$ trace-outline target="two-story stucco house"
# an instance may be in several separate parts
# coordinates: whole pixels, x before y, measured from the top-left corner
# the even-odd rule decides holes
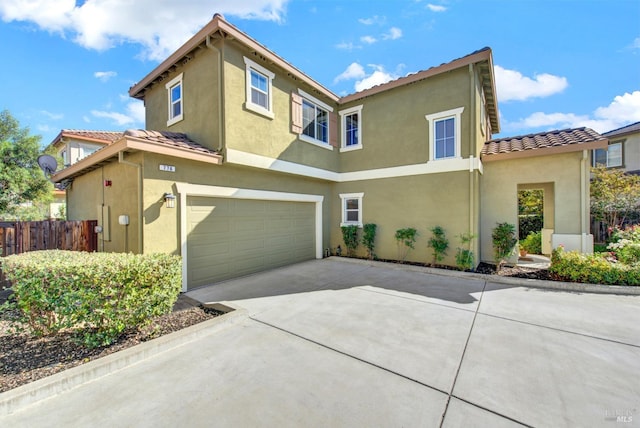
[[[71,181],[67,194],[69,219],[97,218],[102,226],[100,240],[103,251],[166,252],[182,255],[184,290],[298,261],[320,258],[342,244],[341,225],[377,224],[376,254],[383,259],[397,259],[395,230],[413,226],[421,234],[409,260],[430,261],[430,252],[426,243],[432,226],[444,227],[454,249],[460,234],[477,235],[471,246],[477,260],[492,260],[491,231],[497,222],[517,223],[517,190],[542,187],[545,191],[545,222],[550,244],[590,251],[589,218],[589,150],[607,146],[607,140],[589,129],[576,129],[491,141],[492,134],[500,131],[491,49],[485,48],[456,60],[341,98],[217,15],[212,21],[130,90],[130,95],[145,102],[146,130],[128,130],[119,140],[53,176],[56,181]],[[445,263],[455,265],[455,251],[450,251]]]
[[[637,122],[602,134],[604,137],[609,139],[609,146],[604,149],[599,149],[594,151],[592,160],[593,166],[602,165],[611,168],[622,168],[625,172],[633,174],[640,174],[640,122]]]

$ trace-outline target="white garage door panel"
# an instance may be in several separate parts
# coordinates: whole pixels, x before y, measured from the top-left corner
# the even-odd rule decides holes
[[[288,202],[200,197],[187,197],[187,271],[188,289],[297,262],[315,258],[315,204],[311,202]]]

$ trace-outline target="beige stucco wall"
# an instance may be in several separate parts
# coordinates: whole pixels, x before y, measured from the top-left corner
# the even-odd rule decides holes
[[[588,233],[588,225],[586,231],[581,231],[581,208],[585,202],[581,195],[581,162],[583,162],[583,152],[577,152],[554,155],[488,162],[484,162],[484,173],[481,180],[481,227],[481,261],[493,261],[493,253],[491,235],[496,223],[506,222],[518,225],[517,193],[519,188],[536,187],[530,185],[545,183],[545,187],[553,186],[553,201],[545,195],[545,226],[552,225],[556,234],[575,234]],[[554,207],[552,214],[547,211],[547,204],[552,202]]]
[[[300,81],[294,81],[278,68],[262,60],[233,42],[228,42],[225,46],[225,68],[224,72],[225,96],[225,139],[227,148],[337,172],[338,166],[338,148],[329,149],[317,146],[301,140],[291,130],[291,93],[301,89],[334,108],[334,113],[337,114],[337,104],[326,97],[317,93]],[[246,96],[246,66],[243,57],[246,57],[259,65],[276,74],[272,82],[272,106],[274,117],[270,118],[245,108]]]
[[[625,142],[624,143],[623,153],[624,159],[624,167],[626,171],[640,171],[640,132],[637,133],[628,135],[629,136],[624,137]],[[613,138],[609,140],[613,143],[620,139]]]
[[[139,227],[138,202],[138,180],[137,169],[129,165],[121,164],[116,160],[102,167],[75,178],[70,188],[67,189],[67,215],[69,220],[98,220],[98,224],[103,227],[104,233],[98,235],[99,243],[99,251],[114,252],[138,252],[138,233]],[[142,163],[142,153],[124,157],[126,161],[138,163]],[[118,225],[118,219],[119,215],[128,215],[130,224],[126,226]],[[108,207],[109,215],[103,214],[103,206]],[[111,186],[104,186],[104,180],[111,180]]]
[[[185,64],[177,67],[162,81],[153,85],[145,94],[146,129],[153,130],[163,130],[187,133],[191,139],[208,148],[215,149],[220,148],[219,128],[218,83],[219,56],[213,49],[204,48],[193,51],[191,60]],[[168,92],[165,85],[181,73],[183,73],[183,111],[184,119],[167,127],[168,113]]]
[[[459,244],[458,235],[469,232],[469,171],[461,172],[423,175],[335,184],[330,224],[332,252],[339,244],[344,248],[340,226],[341,216],[341,202],[339,193],[363,193],[363,223],[377,223],[376,254],[380,259],[398,259],[397,245],[394,237],[396,230],[409,227],[416,228],[419,234],[415,249],[409,252],[407,260],[430,263],[432,259],[432,251],[427,246],[427,241],[431,236],[430,228],[440,225],[444,228],[450,243],[450,248],[444,264],[455,265],[455,249]],[[367,253],[361,244],[358,253],[363,256]]]

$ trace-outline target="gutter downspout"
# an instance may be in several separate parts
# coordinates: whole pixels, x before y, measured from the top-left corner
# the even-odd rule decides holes
[[[475,231],[474,218],[474,155],[476,128],[475,123],[476,111],[475,84],[473,64],[469,64],[470,84],[471,115],[469,135],[469,186],[469,232],[472,237]],[[476,260],[480,260],[480,255],[478,251],[474,251],[476,254]],[[475,250],[479,249],[479,241],[476,239],[476,246]]]
[[[143,254],[143,249],[142,245],[143,239],[143,212],[142,189],[142,165],[124,160],[124,152],[120,151],[118,154],[118,162],[121,164],[131,166],[137,168],[137,173],[138,183],[136,191],[137,195],[138,207],[138,254]]]
[[[221,49],[216,48],[211,41],[211,35],[207,35],[206,40],[206,46],[217,53],[219,64],[219,70],[217,74],[218,94],[217,100],[218,122],[218,138],[219,138],[217,151],[222,154],[224,159],[226,157],[224,140],[225,136],[224,131],[224,122],[225,118],[224,113],[224,90],[223,86],[224,78],[224,39],[221,43]]]
[[[586,164],[588,160],[588,154],[587,150],[583,150],[583,155],[580,163],[581,173],[581,220],[581,252],[585,253],[586,249],[587,229],[588,220],[587,220],[589,209],[588,210],[589,202],[589,197],[590,197],[587,193],[587,187],[586,183],[588,170],[587,172]]]

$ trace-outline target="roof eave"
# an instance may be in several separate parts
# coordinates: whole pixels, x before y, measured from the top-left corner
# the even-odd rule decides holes
[[[510,152],[506,153],[486,154],[481,157],[482,162],[487,162],[525,158],[552,155],[598,149],[607,148],[609,140],[607,139],[600,139],[594,141],[582,143],[572,144],[554,147],[548,147]]]
[[[287,62],[276,54],[229,23],[224,20],[221,15],[216,14],[212,20],[181,47],[171,55],[138,83],[131,87],[129,91],[129,95],[134,98],[143,99],[145,89],[159,77],[197,47],[206,41],[207,37],[218,31],[222,31],[250,49],[258,52],[269,61],[309,85],[335,102],[339,100],[338,96],[328,89],[310,77]]]
[[[135,150],[165,155],[179,158],[213,164],[222,164],[223,157],[219,154],[208,154],[178,147],[167,146],[162,144],[130,137],[125,137],[94,153],[72,165],[52,175],[51,179],[55,182],[60,182],[64,180],[77,177],[98,168],[102,165],[109,162],[118,156],[118,152],[123,152]]]

